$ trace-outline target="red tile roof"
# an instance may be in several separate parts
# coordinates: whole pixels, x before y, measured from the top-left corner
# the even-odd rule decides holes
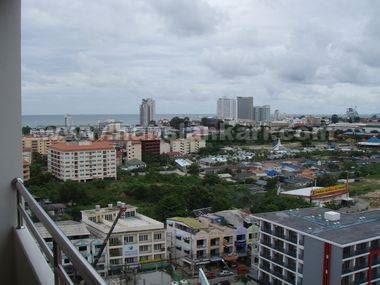
[[[61,142],[53,144],[50,148],[55,150],[62,151],[87,151],[106,150],[110,150],[115,149],[114,145],[110,143],[103,141],[96,141],[98,142],[93,142],[89,144],[85,144],[81,145],[76,143],[63,143]]]

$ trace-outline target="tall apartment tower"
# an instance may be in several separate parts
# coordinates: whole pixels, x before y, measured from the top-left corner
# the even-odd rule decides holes
[[[68,114],[66,114],[64,119],[65,123],[65,127],[68,128],[74,125],[73,124],[72,116]]]
[[[255,106],[253,109],[253,117],[256,122],[269,122],[270,120],[270,107],[269,105],[265,105],[263,106]]]
[[[330,285],[339,284],[343,285],[358,284],[379,284],[380,278],[380,210],[348,214],[331,211],[325,208],[308,208],[257,214],[253,216],[259,224],[259,235],[252,247],[257,249],[256,255],[252,257],[252,268],[260,284],[298,284],[317,285],[323,284]]]
[[[254,119],[253,112],[253,97],[237,97],[237,118],[243,120],[252,120]]]
[[[232,120],[236,119],[236,113],[237,109],[236,104],[236,99],[229,98],[223,97],[224,98],[219,98],[217,102],[217,117],[224,120]]]
[[[141,104],[140,107],[140,125],[143,126],[148,126],[151,121],[154,120],[155,116],[155,102],[153,99],[149,98],[145,99],[143,99]]]
[[[277,108],[274,112],[273,119],[275,121],[279,121],[280,119],[280,113],[278,109]]]

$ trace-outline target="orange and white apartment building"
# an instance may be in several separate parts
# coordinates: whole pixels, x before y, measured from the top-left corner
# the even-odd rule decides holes
[[[23,136],[22,141],[23,148],[31,149],[33,153],[34,152],[37,152],[43,155],[47,155],[49,147],[54,143],[58,141],[58,138],[33,136],[34,135],[26,135],[28,136]]]
[[[70,180],[79,181],[85,181],[94,179],[115,178],[117,177],[116,166],[116,151],[113,144],[106,142],[98,142],[80,141],[82,142],[58,143],[53,144],[49,147],[48,156],[48,170],[57,178],[64,181]]]

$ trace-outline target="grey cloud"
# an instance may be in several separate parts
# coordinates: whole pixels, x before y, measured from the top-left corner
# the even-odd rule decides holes
[[[213,7],[205,0],[162,0],[158,1],[154,0],[150,0],[149,2],[155,10],[162,18],[166,24],[169,30],[180,36],[188,36],[208,34],[214,31],[222,19],[222,15],[220,11]]]
[[[380,49],[378,43],[380,38],[379,1],[316,0],[312,1],[292,0],[280,1],[244,0],[235,1],[223,0],[97,0],[64,0],[60,1],[38,0],[23,1],[22,39],[23,83],[23,109],[25,113],[64,113],[69,112],[96,113],[137,113],[140,99],[147,96],[156,98],[158,112],[199,113],[215,113],[216,98],[220,96],[253,96],[257,104],[269,104],[285,112],[294,112],[301,110],[308,112],[343,112],[347,104],[358,105],[360,112],[377,112],[380,90]]]

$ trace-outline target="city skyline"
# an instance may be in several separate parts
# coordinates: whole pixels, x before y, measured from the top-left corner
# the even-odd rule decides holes
[[[89,3],[82,1],[75,5],[67,1],[52,5],[41,0],[23,2],[22,42],[23,114],[136,113],[135,108],[143,98],[154,98],[157,102],[157,113],[214,113],[216,98],[226,96],[253,96],[257,105],[267,104],[286,113],[297,113],[300,109],[308,113],[343,113],[347,106],[357,106],[361,113],[377,113],[380,90],[377,38],[379,34],[379,22],[376,17],[376,2],[366,1],[351,1],[347,2],[335,1],[315,1],[311,3],[289,2],[241,1],[237,3],[230,1],[197,0],[193,1],[135,1]]]

